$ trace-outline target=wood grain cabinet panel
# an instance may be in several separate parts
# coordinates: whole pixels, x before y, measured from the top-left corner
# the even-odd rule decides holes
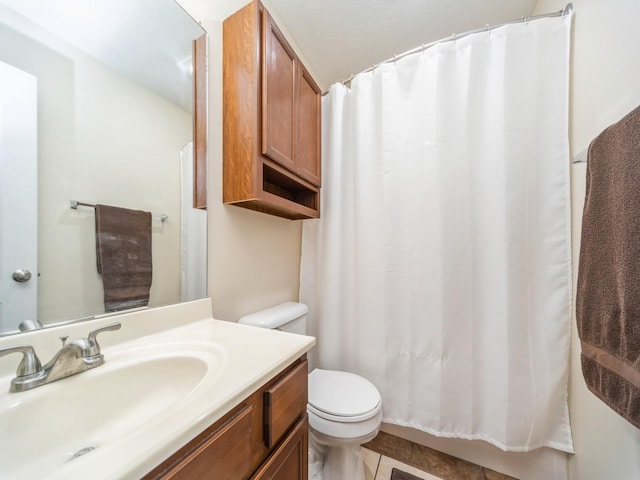
[[[245,404],[242,409],[237,412],[208,434],[197,439],[180,452],[178,456],[167,462],[161,468],[156,470],[157,474],[146,477],[166,480],[237,480],[246,479],[252,474],[251,458],[252,452],[251,443],[246,440],[251,434],[253,406]]]
[[[307,480],[308,476],[308,423],[306,415],[295,427],[273,454],[251,478],[254,480]]]
[[[300,364],[280,381],[265,391],[264,398],[264,421],[265,443],[268,449],[276,444],[299,416],[299,412],[306,410],[308,395],[308,366],[306,361]]]
[[[321,118],[321,97],[319,88],[311,76],[306,70],[299,62],[297,72],[297,91],[296,160],[298,175],[317,186],[321,186],[321,163],[318,159],[321,155],[321,128],[320,124]]]
[[[194,133],[194,185],[193,208],[206,209],[207,185],[207,96],[206,47],[207,37],[206,34],[193,41],[193,50],[194,103],[193,129]]]
[[[316,83],[298,58],[269,13],[259,1],[255,0],[223,21],[223,202],[291,219],[316,218],[320,216],[321,158],[320,144],[321,132],[321,93]]]
[[[294,155],[294,122],[296,94],[296,56],[273,21],[270,15],[266,11],[263,15],[263,38],[262,42],[264,46],[262,60],[262,153],[292,171],[296,171],[296,165]]]

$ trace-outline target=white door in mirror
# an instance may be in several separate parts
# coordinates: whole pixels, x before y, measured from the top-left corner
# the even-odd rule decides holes
[[[37,321],[37,142],[37,77],[0,61],[0,331],[17,330],[20,323],[26,320]]]

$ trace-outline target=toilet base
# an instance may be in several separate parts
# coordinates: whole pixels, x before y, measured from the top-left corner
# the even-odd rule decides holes
[[[336,439],[317,433],[310,429],[309,434],[309,480],[364,480],[364,467],[361,454],[361,444],[372,440],[378,434],[379,428],[365,437],[348,441]]]
[[[326,445],[322,445],[316,442],[314,437],[309,433],[308,461],[309,471],[308,476],[308,480],[323,480],[323,469],[328,448]]]

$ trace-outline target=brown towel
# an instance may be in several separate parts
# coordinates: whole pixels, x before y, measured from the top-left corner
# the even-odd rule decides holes
[[[111,312],[144,306],[149,303],[149,293],[152,280],[151,213],[104,205],[95,205],[97,268],[103,279],[105,312]]]
[[[605,403],[635,426],[640,428],[640,106],[617,123],[609,127],[591,142],[588,154],[586,198],[585,199],[576,301],[577,324],[582,348],[582,370],[588,388]]]

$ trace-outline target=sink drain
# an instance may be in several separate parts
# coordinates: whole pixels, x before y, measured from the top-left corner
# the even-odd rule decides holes
[[[82,449],[73,454],[66,462],[70,462],[92,451],[97,447],[94,446],[90,446]]]

